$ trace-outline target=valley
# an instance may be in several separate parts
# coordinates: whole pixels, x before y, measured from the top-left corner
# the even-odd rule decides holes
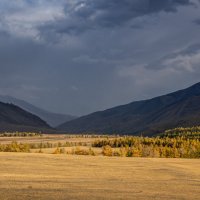
[[[0,200],[200,200],[200,61],[200,0],[78,0],[17,0],[13,1],[5,0],[0,0]]]
[[[144,200],[148,199],[157,200],[188,200],[186,199],[198,200],[200,193],[200,160],[198,159],[200,155],[200,127],[194,127],[192,128],[179,128],[167,131],[159,137],[153,138],[149,138],[113,135],[80,135],[58,134],[42,134],[25,132],[3,133],[0,136],[0,197],[4,200],[31,200],[35,199],[46,200],[52,200],[56,199],[63,200],[68,199],[77,200],[81,199],[90,200],[101,200],[105,199],[114,200],[130,200],[135,199]]]

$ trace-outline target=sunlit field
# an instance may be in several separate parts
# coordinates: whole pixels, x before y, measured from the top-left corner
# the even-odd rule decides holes
[[[38,199],[42,200],[69,199],[96,199],[124,199],[137,199],[141,200],[152,199],[163,199],[198,200],[200,193],[200,160],[184,159],[131,158],[108,157],[98,156],[86,156],[66,155],[14,153],[0,153],[0,199],[7,200],[12,199],[21,200]]]
[[[0,152],[16,152],[37,153],[60,154],[85,155],[90,155],[95,156],[102,155],[107,156],[130,157],[138,157],[161,158],[200,158],[200,127],[192,127],[190,128],[179,128],[168,130],[156,137],[136,137],[130,136],[108,135],[66,135],[68,134],[59,135],[55,134],[49,135],[33,133],[4,133],[0,134]]]
[[[193,130],[189,135],[188,128],[185,137],[182,129],[182,137],[167,132],[167,136],[156,138],[92,135],[62,135],[24,134],[20,133],[8,135],[1,135],[0,140],[0,200],[32,200],[36,199],[45,200],[64,200],[68,199],[81,200],[124,199],[122,200],[131,199],[143,200],[150,199],[166,199],[195,200],[199,199],[200,191],[200,168],[199,149],[199,132]]]

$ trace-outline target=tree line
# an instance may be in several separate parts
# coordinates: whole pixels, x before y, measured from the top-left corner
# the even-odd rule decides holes
[[[40,133],[24,132],[3,132],[5,133],[0,133],[0,137],[31,137],[38,136],[42,136],[42,134]]]
[[[178,128],[169,130],[157,137],[152,138],[144,137],[136,137],[128,136],[112,139],[97,140],[92,143],[92,147],[99,147],[103,148],[103,155],[114,156],[141,157],[151,157],[174,158],[200,158],[200,127],[193,127],[191,128]]]
[[[156,137],[148,138],[150,137],[136,137],[132,136],[114,137],[108,137],[105,139],[100,137],[96,140],[90,145],[85,142],[68,142],[60,143],[62,142],[54,143],[46,143],[24,144],[13,142],[10,144],[0,144],[0,152],[30,152],[31,149],[40,149],[41,154],[43,148],[56,148],[53,154],[65,154],[88,155],[96,155],[95,151],[91,147],[101,148],[102,150],[101,155],[108,156],[114,156],[137,157],[146,157],[169,158],[200,158],[200,127],[193,127],[191,128],[179,128],[168,130]],[[70,152],[66,152],[64,147],[75,147]],[[80,146],[88,146],[88,149],[80,149],[79,145]]]

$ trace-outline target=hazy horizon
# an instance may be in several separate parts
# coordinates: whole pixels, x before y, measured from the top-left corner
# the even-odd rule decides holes
[[[150,97],[145,99],[136,99],[129,102],[126,102],[118,105],[114,105],[110,107],[102,109],[103,110],[94,110],[93,112],[82,114],[84,115],[75,115],[73,116],[79,117],[90,114],[94,112],[102,111],[108,109],[109,109],[113,107],[124,105],[131,103],[135,101],[140,101],[147,100],[161,96],[165,95],[185,89],[194,85],[198,83],[195,83],[192,85],[190,85],[185,88],[181,88],[177,90],[171,91],[170,91],[167,93],[159,94],[155,96]],[[0,96],[4,97],[13,98],[21,101],[25,101],[25,102],[33,105],[34,106],[39,107],[37,108],[42,109],[48,112],[57,113],[58,113],[58,112],[52,110],[48,110],[42,107],[35,105],[30,102],[24,100],[13,96],[7,95],[0,95]],[[65,113],[59,112],[60,113],[58,114],[63,114],[74,115],[70,113]],[[199,81],[198,84],[199,83],[200,83]]]

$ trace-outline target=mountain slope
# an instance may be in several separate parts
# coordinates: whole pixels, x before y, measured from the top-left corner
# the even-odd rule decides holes
[[[14,98],[10,96],[4,96],[0,95],[0,101],[6,103],[12,103],[16,105],[29,112],[38,116],[45,121],[50,125],[53,127],[55,127],[65,122],[75,119],[76,117],[69,115],[60,114],[49,112],[40,108],[37,107],[25,101]]]
[[[129,134],[138,135],[142,133],[144,134],[151,135],[157,133],[166,129],[175,127],[180,126],[185,126],[200,125],[200,83],[198,83],[189,88],[165,95],[148,100],[133,102],[129,104],[112,108],[107,110],[90,114],[63,124],[57,128],[60,130],[63,130],[72,133],[83,133],[87,132],[92,133],[108,133]]]
[[[19,107],[16,106],[12,104],[8,104],[0,102],[0,131],[36,131],[51,130],[51,128],[46,122],[42,120],[38,117],[32,114],[25,111]]]

